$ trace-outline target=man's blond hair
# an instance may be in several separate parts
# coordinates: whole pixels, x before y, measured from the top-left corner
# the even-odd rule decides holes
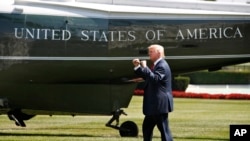
[[[158,52],[160,53],[160,57],[163,58],[165,58],[164,47],[160,45],[156,44],[152,44],[154,45],[150,45],[148,48],[148,49],[153,48]]]

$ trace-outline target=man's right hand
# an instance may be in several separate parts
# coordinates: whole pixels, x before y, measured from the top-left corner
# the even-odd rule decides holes
[[[135,67],[138,67],[136,66],[140,65],[140,61],[137,57],[135,60],[134,58],[132,62]]]

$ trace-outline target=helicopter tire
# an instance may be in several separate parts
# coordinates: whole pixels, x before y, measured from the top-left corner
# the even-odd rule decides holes
[[[119,131],[121,137],[137,137],[138,135],[138,131],[139,133],[137,125],[132,121],[125,121],[125,122],[121,124]]]

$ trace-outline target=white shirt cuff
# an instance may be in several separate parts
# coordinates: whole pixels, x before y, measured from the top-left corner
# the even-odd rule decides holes
[[[140,67],[142,66],[139,65],[135,67],[134,66],[134,70],[136,70]]]

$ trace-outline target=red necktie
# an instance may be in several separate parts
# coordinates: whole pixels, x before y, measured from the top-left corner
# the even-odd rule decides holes
[[[150,68],[152,71],[154,68],[154,64],[152,64]]]

